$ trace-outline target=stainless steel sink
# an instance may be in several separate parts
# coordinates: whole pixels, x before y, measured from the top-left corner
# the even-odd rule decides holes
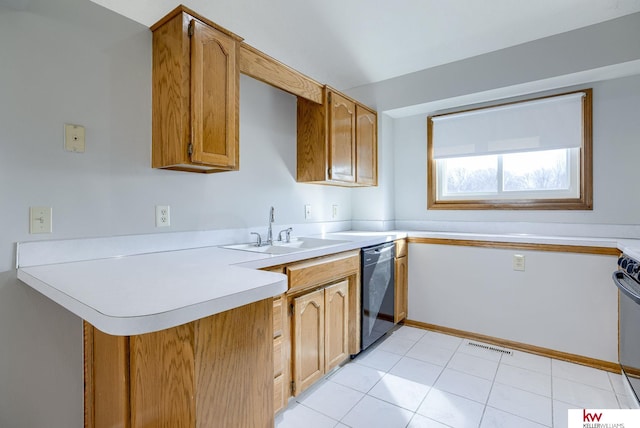
[[[273,245],[264,245],[259,247],[252,243],[246,244],[240,244],[223,246],[223,248],[245,251],[270,254],[285,254],[304,251],[321,248],[329,247],[349,242],[350,241],[341,240],[314,238],[302,237],[293,239],[289,242],[274,242]]]

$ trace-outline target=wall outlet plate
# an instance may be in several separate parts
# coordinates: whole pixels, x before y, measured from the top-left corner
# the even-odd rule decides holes
[[[156,205],[156,227],[170,227],[170,205]]]
[[[332,219],[337,219],[338,217],[339,212],[339,208],[337,204],[333,204],[332,207]]]
[[[513,270],[518,271],[525,271],[525,257],[526,256],[517,254],[513,256]]]

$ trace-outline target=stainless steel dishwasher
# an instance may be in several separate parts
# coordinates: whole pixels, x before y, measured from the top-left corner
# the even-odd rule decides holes
[[[361,296],[361,350],[366,349],[391,329],[394,325],[394,310],[395,304],[394,281],[394,270],[395,244],[391,242],[362,249],[361,266],[362,283]]]

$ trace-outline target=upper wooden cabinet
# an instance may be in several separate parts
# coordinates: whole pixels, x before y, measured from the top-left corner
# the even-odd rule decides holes
[[[242,39],[230,32],[197,15],[181,5],[152,27],[153,35],[153,68],[152,167],[206,173],[239,169],[239,46]]]
[[[297,181],[348,186],[377,186],[377,116],[375,112],[329,87],[324,87],[324,103],[320,104],[298,97],[297,112]]]

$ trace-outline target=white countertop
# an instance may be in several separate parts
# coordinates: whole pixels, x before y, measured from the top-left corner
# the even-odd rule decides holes
[[[280,294],[287,290],[287,276],[257,269],[359,248],[405,237],[406,233],[330,234],[331,238],[347,241],[338,245],[282,255],[272,255],[213,247],[208,247],[59,263],[19,267],[18,278],[35,289],[104,332],[114,335],[133,335],[162,330]]]
[[[32,263],[33,255],[23,256],[30,264],[18,268],[18,278],[24,282],[104,332],[115,335],[133,335],[162,330],[283,293],[287,288],[286,276],[258,269],[360,248],[407,237],[418,237],[506,242],[588,246],[616,248],[640,260],[640,240],[522,235],[513,234],[507,235],[434,232],[369,232],[348,231],[313,236],[345,241],[333,246],[280,255],[273,255],[222,248],[215,246],[119,256],[104,256],[110,252],[92,242],[82,242],[89,248],[96,245],[102,258],[91,260],[84,258],[79,261],[49,262],[40,265]],[[56,244],[49,241],[38,249],[36,243],[29,243],[30,251],[42,259],[43,251],[56,255],[45,260],[60,260],[59,250],[71,244]]]

